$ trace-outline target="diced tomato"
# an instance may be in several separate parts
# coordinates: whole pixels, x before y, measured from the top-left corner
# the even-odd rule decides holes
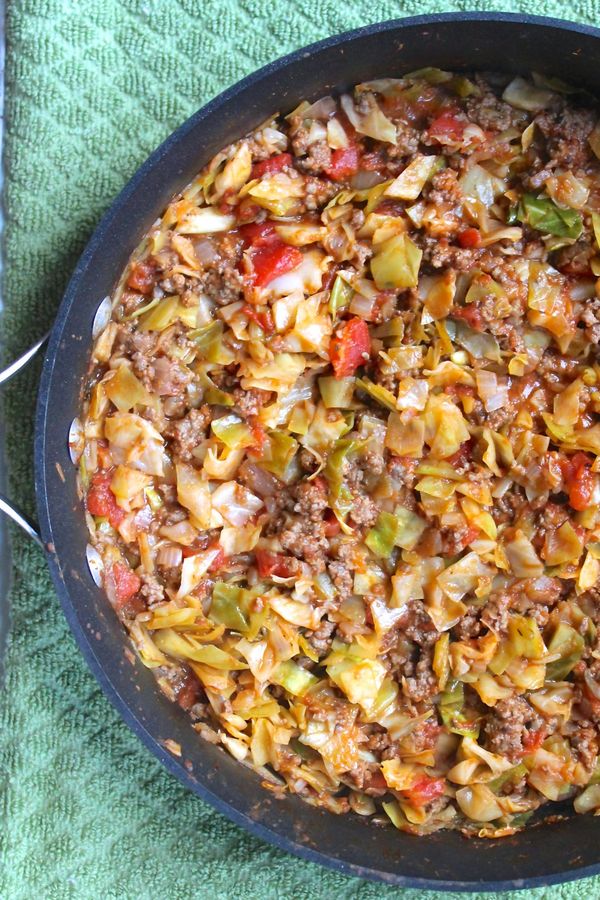
[[[256,418],[250,418],[248,422],[252,435],[254,443],[250,449],[254,456],[262,456],[265,450],[265,446],[268,440],[267,432],[261,422]]]
[[[240,235],[247,244],[256,247],[266,246],[279,240],[278,236],[275,230],[275,226],[273,222],[267,220],[261,223],[253,222],[240,226],[238,230]]]
[[[404,205],[398,201],[391,198],[384,198],[377,206],[375,210],[376,214],[391,216],[401,216],[404,212]]]
[[[218,542],[216,542],[210,546],[209,546],[208,550],[217,550],[217,555],[211,563],[208,569],[208,573],[213,573],[219,571],[223,566],[226,560],[226,556],[223,549]]]
[[[382,772],[378,768],[365,772],[364,792],[373,796],[381,796],[389,791],[388,785]]]
[[[122,609],[140,589],[141,585],[141,580],[127,565],[121,562],[117,562],[112,565],[111,572],[114,585],[116,600],[118,609]]]
[[[365,355],[370,355],[371,345],[369,330],[366,322],[358,317],[353,317],[345,322],[336,335],[332,338],[330,346],[330,358],[336,379],[353,375],[357,368],[365,364]]]
[[[421,124],[423,120],[439,113],[447,99],[437,86],[421,84],[419,88],[415,87],[406,91],[388,95],[382,99],[383,108],[385,113],[393,118],[401,118],[408,122]]]
[[[532,753],[540,747],[545,739],[546,733],[546,729],[543,727],[528,732],[522,739],[523,755],[526,755]]]
[[[293,161],[291,153],[284,152],[254,164],[251,174],[251,179],[257,179],[266,174],[273,174],[282,170],[283,168],[291,166]]]
[[[261,207],[255,203],[249,197],[245,197],[236,208],[235,213],[238,223],[242,225],[253,222],[261,212]]]
[[[243,307],[242,313],[243,311],[248,317],[254,321],[268,334],[272,333],[274,330],[274,324],[272,315],[269,307],[257,308],[248,304]]]
[[[290,577],[297,572],[297,561],[293,558],[278,554],[266,550],[256,549],[255,553],[258,571],[260,577],[266,577],[275,576],[285,578]]]
[[[452,467],[463,467],[471,456],[474,442],[473,439],[469,439],[461,444],[460,449],[446,460]],[[455,392],[460,396],[460,391]]]
[[[467,123],[461,121],[454,115],[445,111],[431,123],[428,129],[428,133],[429,137],[435,139],[441,143],[453,143],[461,141],[463,137],[465,128]]]
[[[277,277],[295,269],[302,263],[303,257],[301,252],[295,247],[287,245],[278,240],[269,243],[265,246],[259,246],[251,251],[251,259],[253,268],[254,284],[259,287],[265,286]]]
[[[455,547],[457,553],[464,549],[480,535],[480,529],[476,526],[473,525],[468,527],[463,536],[456,542]]]
[[[151,293],[155,284],[156,268],[150,261],[142,261],[135,264],[132,269],[127,280],[127,286],[133,290],[146,295]]]
[[[193,705],[197,703],[202,693],[202,688],[195,675],[189,673],[177,692],[176,699],[179,706],[186,711],[190,710]]]
[[[358,148],[353,145],[348,146],[350,147],[337,149],[332,152],[330,165],[324,170],[328,177],[335,181],[343,181],[348,179],[358,172],[359,164],[359,155]]]
[[[418,729],[419,745],[422,749],[431,749],[435,747],[438,739],[443,729],[437,722],[431,721],[424,721]]]
[[[109,472],[99,471],[93,475],[90,487],[87,494],[87,507],[89,512],[94,516],[106,517],[113,528],[117,528],[125,516],[125,512],[118,505],[115,497],[110,487],[111,481],[111,476]]]
[[[333,537],[339,533],[341,529],[340,523],[332,510],[326,510],[324,517],[324,533],[327,538]]]
[[[422,807],[444,794],[445,786],[445,781],[441,778],[433,778],[425,775],[418,778],[409,789],[402,791],[405,795],[411,805],[417,808]]]
[[[478,331],[483,331],[483,319],[480,311],[473,304],[462,307],[454,307],[451,311],[451,317],[460,318],[464,320],[474,329]]]
[[[475,248],[481,246],[481,235],[479,229],[471,227],[469,227],[458,233],[457,238],[459,245],[463,248]]]
[[[374,152],[364,153],[361,158],[360,165],[362,170],[379,172],[383,171],[386,164],[385,155],[383,150],[379,150]]]
[[[578,452],[570,458],[562,458],[559,463],[569,495],[569,502],[572,508],[578,511],[582,511],[590,507],[596,479],[591,471],[591,462],[588,456],[582,452]]]
[[[182,555],[184,559],[196,555],[201,552],[200,548],[192,546],[182,546]]]

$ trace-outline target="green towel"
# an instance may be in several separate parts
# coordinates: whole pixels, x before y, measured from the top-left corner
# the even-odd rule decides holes
[[[284,0],[15,0],[7,5],[6,265],[3,334],[7,358],[13,358],[50,326],[71,269],[103,211],[151,150],[191,113],[224,88],[274,58],[327,35],[401,15],[471,8],[534,12],[596,23],[600,9],[598,0],[566,4],[557,0],[503,3],[369,0],[293,2]],[[40,551],[14,532],[12,627],[7,656],[5,697],[0,724],[0,841],[0,896],[6,900],[49,898],[266,898],[368,898],[416,895],[346,877],[291,857],[246,834],[187,791],[161,768],[120,720],[90,674],[65,623]],[[34,365],[5,390],[5,408],[11,496],[32,512],[32,417],[39,368]],[[528,897],[600,897],[600,878],[552,889],[531,891]]]

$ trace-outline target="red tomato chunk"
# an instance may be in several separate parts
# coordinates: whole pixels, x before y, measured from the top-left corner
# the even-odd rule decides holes
[[[251,176],[252,179],[260,178],[266,174],[274,174],[280,171],[284,168],[291,166],[293,161],[291,153],[282,153],[267,159],[259,162],[253,165]]]
[[[329,167],[325,169],[325,173],[334,181],[343,181],[348,179],[358,172],[359,164],[359,155],[357,147],[349,146],[351,147],[334,150],[331,157],[331,163]]]
[[[254,284],[261,288],[276,278],[298,267],[302,262],[302,253],[296,248],[278,241],[252,250],[251,257],[254,274]]]
[[[110,487],[111,479],[111,475],[107,472],[100,471],[94,474],[87,496],[87,509],[93,516],[106,517],[113,528],[117,528],[124,518],[125,513],[117,504],[116,499]]]
[[[368,326],[364,320],[356,317],[344,322],[343,328],[332,338],[330,350],[330,358],[336,379],[353,375],[358,367],[364,365],[371,349],[371,344]]]

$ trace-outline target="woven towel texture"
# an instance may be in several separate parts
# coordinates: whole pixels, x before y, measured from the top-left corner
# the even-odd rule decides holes
[[[7,9],[6,264],[2,334],[6,359],[14,358],[51,324],[69,273],[102,212],[151,150],[191,113],[222,89],[274,58],[326,35],[397,16],[457,9],[498,9],[562,16],[596,25],[600,8],[598,0],[485,3],[438,0],[372,0],[295,2],[276,0],[9,0]],[[79,653],[64,621],[40,552],[14,532],[12,627],[6,663],[6,683],[0,723],[0,896],[6,900],[82,898],[223,898],[312,898],[434,898],[433,893],[396,890],[348,878],[292,858],[247,835],[182,788],[135,739],[101,693]],[[8,387],[4,404],[12,497],[32,512],[32,416],[39,372],[35,365]],[[528,898],[600,897],[600,879],[530,892]]]

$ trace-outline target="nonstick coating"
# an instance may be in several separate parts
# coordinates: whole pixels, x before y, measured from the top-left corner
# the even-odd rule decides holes
[[[411,887],[463,890],[514,888],[563,881],[600,871],[600,818],[576,816],[567,807],[562,820],[538,826],[501,841],[467,840],[452,831],[417,838],[390,828],[378,828],[353,815],[337,816],[309,806],[293,795],[278,799],[261,787],[259,776],[232,759],[223,749],[203,742],[191,728],[188,716],[159,692],[152,673],[127,653],[127,637],[103,594],[92,582],[85,563],[86,526],[67,449],[67,429],[78,411],[81,383],[88,364],[92,320],[100,300],[110,293],[132,250],[174,193],[181,189],[216,152],[278,110],[288,112],[303,98],[311,99],[367,79],[398,75],[424,66],[553,74],[600,94],[600,31],[553,20],[491,13],[412,18],[375,25],[320,42],[269,65],[234,86],[191,117],[141,167],[102,220],[78,264],[58,312],[44,366],[38,402],[36,433],[36,488],[42,536],[47,545],[50,570],[68,622],[89,665],[100,684],[127,723],[157,757],[184,784],[238,824],[279,847],[350,874]],[[181,759],[170,754],[163,745],[168,737],[182,745]]]

